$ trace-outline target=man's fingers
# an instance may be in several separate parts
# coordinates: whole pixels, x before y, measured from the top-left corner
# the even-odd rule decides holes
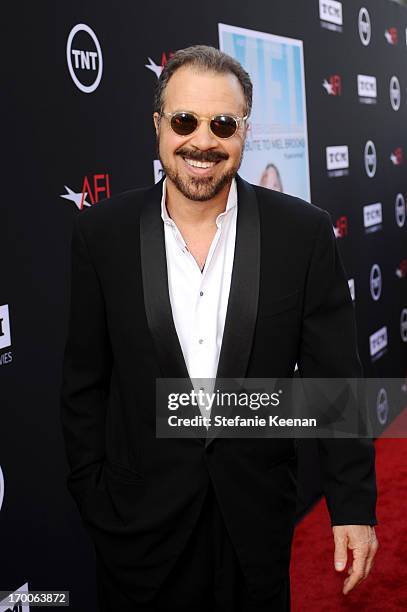
[[[377,538],[370,545],[367,559],[366,563],[364,579],[366,579],[370,572],[373,566],[374,558],[378,549],[379,546]]]
[[[379,546],[373,526],[367,525],[351,525],[337,526],[333,526],[334,541],[335,545],[334,562],[336,571],[342,571],[346,565],[348,548],[352,550],[353,559],[351,565],[347,571],[348,576],[344,581],[342,594],[347,594],[358,584],[368,576],[373,566],[373,561]]]
[[[365,543],[353,549],[353,561],[349,577],[345,579],[344,584],[343,593],[346,594],[352,590],[358,583],[362,581],[365,576],[366,570],[367,561],[370,545]]]
[[[335,542],[334,563],[336,571],[341,571],[345,568],[347,560],[347,537],[335,537]]]

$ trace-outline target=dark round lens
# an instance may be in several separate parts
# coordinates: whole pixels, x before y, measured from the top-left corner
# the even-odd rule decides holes
[[[197,119],[194,115],[187,113],[176,113],[171,119],[171,126],[174,131],[179,135],[184,136],[189,135],[194,132],[197,126]]]
[[[222,138],[228,138],[234,135],[237,129],[237,122],[235,118],[231,116],[225,115],[220,115],[213,118],[210,125],[212,131],[217,137]]]

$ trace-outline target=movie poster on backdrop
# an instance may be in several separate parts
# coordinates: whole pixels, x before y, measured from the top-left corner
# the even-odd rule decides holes
[[[245,152],[240,172],[243,178],[252,183],[281,191],[310,201],[310,187],[305,82],[302,40],[293,39],[219,23],[219,48],[238,60],[249,73],[253,83],[253,105],[245,148]]]

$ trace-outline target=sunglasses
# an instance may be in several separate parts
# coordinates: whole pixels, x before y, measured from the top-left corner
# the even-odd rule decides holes
[[[193,112],[179,111],[172,113],[167,113],[163,112],[159,115],[167,118],[173,131],[180,136],[188,136],[194,133],[199,126],[202,120],[208,121],[211,132],[217,137],[223,139],[231,138],[238,130],[240,126],[248,117],[248,115],[241,117],[233,115],[224,114],[220,114],[209,117],[200,117]]]

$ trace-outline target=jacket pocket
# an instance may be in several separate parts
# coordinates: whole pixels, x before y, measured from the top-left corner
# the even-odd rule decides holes
[[[114,478],[122,482],[127,483],[140,483],[144,481],[143,477],[139,473],[132,469],[121,465],[115,462],[108,460],[107,459],[105,464],[107,473]]]
[[[273,300],[267,302],[264,307],[264,314],[267,316],[273,315],[297,307],[299,301],[300,293],[300,289],[294,292]]]

